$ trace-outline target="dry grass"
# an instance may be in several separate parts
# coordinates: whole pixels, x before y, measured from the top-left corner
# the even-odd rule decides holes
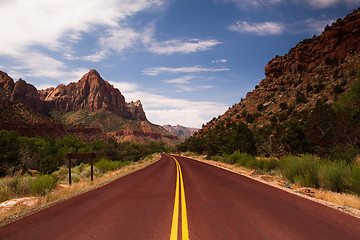
[[[359,196],[353,194],[339,193],[328,191],[323,190],[319,190],[315,192],[315,198],[341,205],[346,206],[354,207],[355,208],[360,209],[360,200]]]
[[[0,226],[8,223],[16,219],[27,215],[33,212],[40,210],[56,203],[75,196],[91,190],[109,183],[121,177],[143,168],[155,162],[160,159],[160,154],[156,154],[151,158],[145,159],[131,164],[123,167],[120,169],[115,171],[109,172],[98,178],[94,177],[93,183],[89,178],[81,180],[78,182],[74,183],[70,186],[65,182],[61,182],[57,184],[61,184],[50,192],[46,193],[45,196],[39,197],[38,203],[33,207],[29,207],[21,205],[17,205],[13,207],[4,209],[0,209]]]

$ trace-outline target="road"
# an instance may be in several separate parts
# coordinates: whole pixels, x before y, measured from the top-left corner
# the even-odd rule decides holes
[[[360,219],[351,216],[344,213],[237,174],[193,160],[182,157],[163,155],[159,161],[143,169],[121,178],[109,184],[60,203],[0,228],[0,239],[34,239],[38,240],[83,239],[144,239],[148,240],[177,239],[207,240],[218,239],[222,240],[241,239],[328,239],[360,239]]]

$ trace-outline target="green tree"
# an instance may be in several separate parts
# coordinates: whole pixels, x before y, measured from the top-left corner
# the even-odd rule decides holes
[[[13,170],[20,164],[18,156],[19,154],[19,146],[18,133],[14,131],[12,131],[0,130],[0,176],[4,176]]]

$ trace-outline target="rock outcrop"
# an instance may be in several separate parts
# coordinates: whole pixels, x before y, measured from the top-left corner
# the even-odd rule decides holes
[[[39,96],[37,89],[32,85],[27,83],[20,78],[15,84],[12,78],[8,76],[5,72],[0,71],[0,100],[4,101],[8,101],[19,102],[25,104],[33,109],[37,111],[43,111],[44,106]]]

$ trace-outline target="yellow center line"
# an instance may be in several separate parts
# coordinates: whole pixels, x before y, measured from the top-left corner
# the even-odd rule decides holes
[[[178,161],[175,157],[172,157],[176,163],[177,171],[175,197],[173,216],[172,223],[171,231],[170,240],[177,240],[178,231],[178,227],[179,221],[178,223],[179,213],[179,180],[180,178],[181,198],[181,207],[182,229],[182,240],[189,240],[188,233],[188,228],[187,213],[186,206],[185,193],[183,181],[182,173],[180,165]]]
[[[178,226],[178,221],[179,203],[179,175],[178,166],[177,169],[176,186],[175,194],[175,198],[173,214],[172,223],[170,240],[177,240]]]

